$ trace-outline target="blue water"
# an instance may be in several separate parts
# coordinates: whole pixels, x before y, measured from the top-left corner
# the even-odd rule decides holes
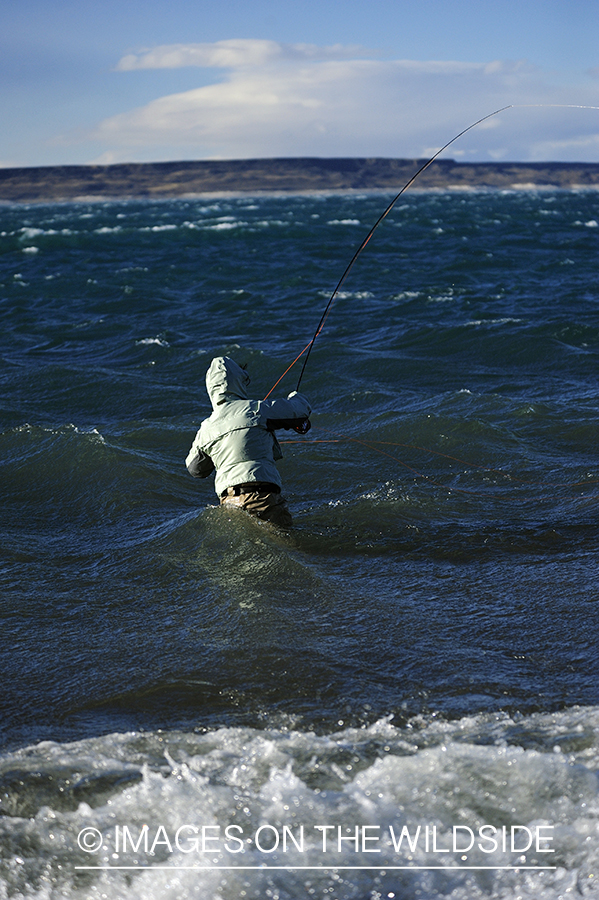
[[[183,462],[199,423],[210,412],[203,377],[213,356],[226,354],[249,366],[254,397],[263,397],[312,336],[328,298],[352,255],[390,198],[384,194],[234,197],[1,207],[0,212],[0,403],[2,655],[0,782],[0,898],[332,898],[339,900],[599,896],[599,814],[598,551],[599,197],[596,192],[408,192],[377,231],[342,287],[312,352],[300,387],[313,405],[312,431],[304,438],[285,431],[280,469],[296,526],[290,534],[218,506],[211,482],[190,479]],[[510,847],[440,855],[431,844],[394,849],[388,826],[438,830],[440,847],[457,825],[475,830],[484,825],[551,829],[553,854]],[[245,852],[238,856],[217,841],[195,853],[175,845],[177,827],[244,828]],[[319,827],[329,824],[349,835],[368,824],[381,843],[323,847]],[[305,827],[306,846],[267,851],[251,842],[262,825],[273,835]],[[144,824],[162,831],[157,846],[118,847],[118,827],[139,835]],[[104,846],[81,849],[76,839],[85,826],[99,830]],[[274,392],[283,396],[297,386],[299,362]]]

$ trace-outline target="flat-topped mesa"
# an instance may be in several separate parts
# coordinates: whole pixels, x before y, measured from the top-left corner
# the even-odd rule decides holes
[[[420,159],[361,158],[276,158],[272,159],[222,160],[29,167],[0,169],[0,202],[36,202],[102,198],[165,198],[224,192],[238,193],[373,190],[398,191],[427,160]],[[411,189],[599,188],[599,163],[535,162],[460,163],[452,159],[438,159],[421,174]]]

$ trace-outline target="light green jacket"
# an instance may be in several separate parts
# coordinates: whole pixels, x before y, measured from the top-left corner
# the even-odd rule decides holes
[[[206,386],[213,408],[211,416],[203,421],[186,459],[187,470],[195,477],[207,477],[216,468],[215,489],[219,497],[228,487],[255,482],[266,482],[281,488],[282,484],[275,462],[283,456],[274,432],[276,428],[291,428],[303,422],[311,412],[310,404],[300,393],[292,392],[287,399],[267,400],[249,400],[246,389],[250,381],[249,374],[229,357],[216,357],[212,362],[206,376]]]

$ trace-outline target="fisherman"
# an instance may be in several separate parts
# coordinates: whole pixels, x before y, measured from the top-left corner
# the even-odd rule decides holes
[[[287,399],[265,400],[250,400],[246,391],[251,379],[246,370],[229,357],[218,357],[213,359],[206,375],[206,387],[213,409],[211,416],[202,422],[186,460],[186,466],[192,476],[205,478],[215,471],[215,489],[222,505],[241,508],[254,515],[282,527],[291,527],[292,519],[286,500],[281,494],[282,484],[275,462],[283,455],[275,434],[275,429],[284,428],[306,433],[310,427],[309,416],[312,410],[305,397],[294,390]]]

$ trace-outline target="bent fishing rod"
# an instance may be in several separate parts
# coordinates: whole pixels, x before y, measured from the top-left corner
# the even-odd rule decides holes
[[[391,201],[372,227],[354,254],[334,289],[326,305],[313,337],[307,347],[307,351],[298,380],[296,390],[298,390],[313,346],[323,327],[335,298],[358,258],[369,242],[377,228],[389,214],[401,196],[427,168],[431,165],[444,150],[469,131],[486,120],[510,108],[511,104],[493,112],[481,118],[463,130],[444,145],[429,159],[424,163],[406,183]]]
[[[509,109],[516,108],[539,108],[543,107],[589,109],[599,109],[595,106],[568,104],[509,104],[482,117],[461,131],[445,144],[429,159],[421,166],[394,197],[379,217],[355,252],[336,285],[327,303],[312,339],[287,368],[275,383],[264,399],[267,399],[275,388],[305,353],[306,354],[295,390],[299,389],[312,348],[318,336],[322,331],[334,300],[358,258],[369,242],[378,227],[390,213],[398,200],[416,180],[438,157],[445,150],[465,134],[483,122]]]

